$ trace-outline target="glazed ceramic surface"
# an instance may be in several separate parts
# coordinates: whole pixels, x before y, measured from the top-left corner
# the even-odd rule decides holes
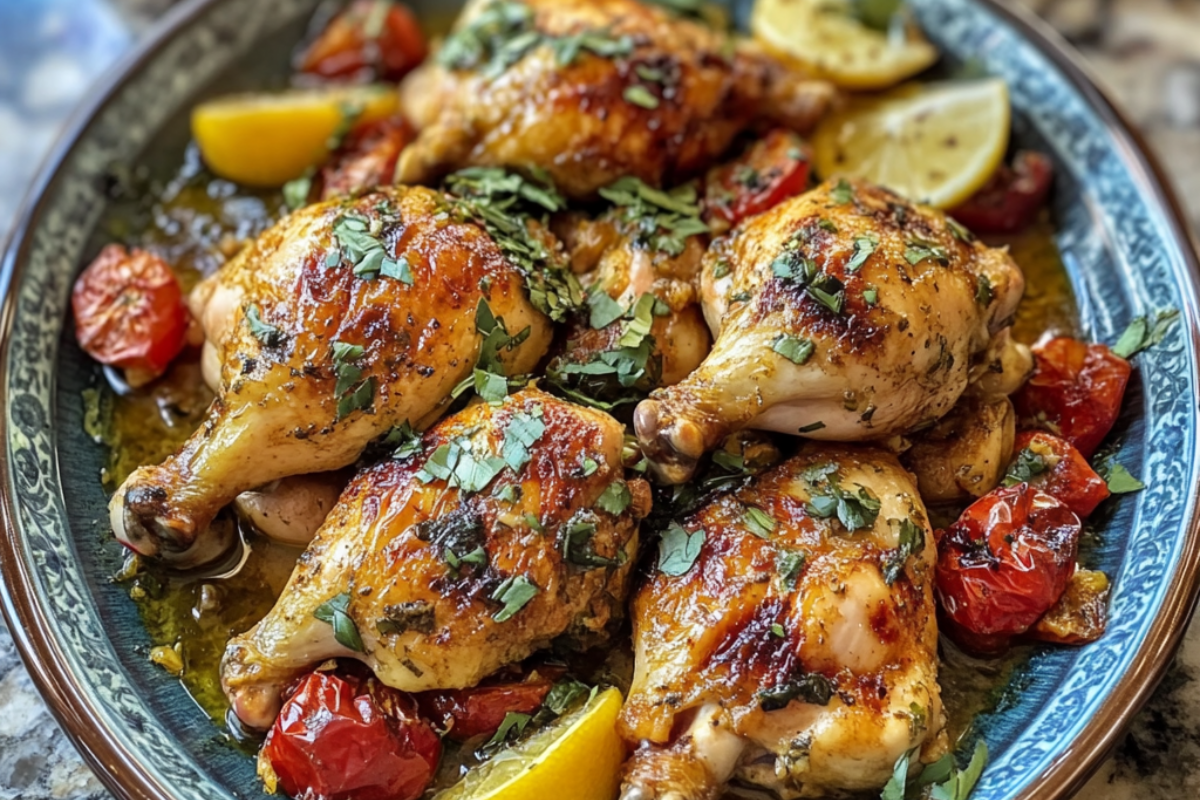
[[[122,556],[107,527],[106,498],[98,478],[105,452],[84,434],[81,390],[97,384],[98,370],[77,348],[67,322],[72,278],[106,241],[103,224],[113,205],[114,174],[136,163],[163,177],[183,159],[189,107],[206,96],[283,84],[290,50],[319,0],[218,0],[181,6],[83,116],[41,180],[3,260],[5,343],[0,358],[3,406],[5,535],[0,541],[4,611],[33,675],[72,738],[112,790],[125,797],[207,799],[260,796],[252,758],[232,745],[170,676],[148,662],[149,641],[125,589],[110,582]],[[1045,648],[1019,671],[1000,708],[977,723],[993,754],[975,799],[1064,798],[1080,783],[1154,685],[1180,637],[1195,598],[1197,556],[1197,358],[1196,263],[1177,210],[1132,135],[1055,42],[986,0],[911,0],[925,28],[953,63],[970,59],[1009,81],[1019,143],[1052,153],[1058,170],[1053,213],[1088,338],[1112,343],[1132,317],[1166,308],[1181,308],[1183,316],[1161,345],[1141,355],[1115,435],[1122,443],[1120,460],[1149,486],[1097,523],[1087,560],[1114,578],[1110,628],[1102,641],[1081,649]],[[444,3],[412,2],[419,12],[446,15]]]

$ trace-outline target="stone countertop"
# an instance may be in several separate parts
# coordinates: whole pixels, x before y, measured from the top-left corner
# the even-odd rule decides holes
[[[7,232],[25,187],[64,119],[97,74],[127,49],[172,0],[0,0],[0,237]],[[1184,201],[1195,229],[1200,233],[1200,3],[1195,0],[1024,0],[1078,47],[1104,83],[1146,135]],[[1151,800],[1200,796],[1200,620],[1193,624],[1166,679],[1123,738],[1115,753],[1077,796],[1083,800]],[[8,634],[0,622],[0,800],[92,800],[108,796],[59,731],[21,665]]]

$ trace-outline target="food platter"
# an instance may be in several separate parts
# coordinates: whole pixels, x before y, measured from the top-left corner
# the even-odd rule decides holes
[[[124,589],[106,580],[120,565],[119,547],[106,536],[107,499],[95,479],[104,463],[103,451],[86,437],[80,396],[96,375],[66,330],[68,296],[73,275],[106,240],[100,223],[121,199],[111,165],[136,163],[163,174],[178,160],[186,137],[186,111],[197,99],[278,83],[290,49],[317,3],[310,0],[276,0],[252,5],[218,1],[184,3],[114,75],[64,139],[38,182],[5,255],[4,458],[6,535],[0,543],[5,615],[33,675],[68,733],[113,792],[130,798],[225,797],[257,792],[252,759],[223,740],[177,682],[146,660],[150,644]],[[1133,317],[1168,308],[1180,308],[1183,320],[1157,347],[1143,353],[1117,429],[1125,464],[1149,486],[1101,521],[1090,556],[1115,579],[1110,622],[1106,637],[1085,649],[1042,650],[1022,669],[1000,709],[980,722],[993,756],[974,798],[1063,798],[1081,784],[1152,689],[1179,641],[1196,597],[1200,534],[1197,528],[1196,259],[1176,203],[1143,146],[1064,45],[1034,21],[992,2],[927,0],[912,3],[923,28],[951,61],[977,61],[987,73],[1005,78],[1012,96],[1017,141],[1051,154],[1059,177],[1051,211],[1087,338],[1112,343]],[[442,12],[431,4],[413,3],[418,12]]]

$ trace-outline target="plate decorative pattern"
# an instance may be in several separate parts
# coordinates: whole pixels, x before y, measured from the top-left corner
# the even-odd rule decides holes
[[[256,55],[260,45],[302,24],[319,0],[193,0],[163,23],[172,30],[122,68],[130,76],[97,102],[42,183],[3,259],[5,341],[2,358],[5,535],[0,539],[5,613],[34,674],[69,732],[111,789],[122,797],[194,800],[259,796],[251,759],[226,743],[173,679],[145,662],[146,637],[122,589],[106,582],[116,547],[106,540],[105,498],[96,478],[103,454],[83,435],[79,392],[95,375],[64,330],[72,278],[99,243],[95,231],[108,204],[108,169],[152,159],[166,129],[179,131],[190,102]],[[1196,267],[1171,201],[1101,97],[1079,85],[1070,65],[1029,41],[1026,22],[987,0],[912,0],[926,29],[950,57],[978,59],[989,72],[1008,79],[1018,123],[1018,141],[1052,152],[1058,166],[1057,240],[1068,264],[1088,336],[1111,343],[1132,317],[1174,306],[1183,316],[1162,344],[1139,356],[1125,416],[1118,424],[1121,462],[1149,485],[1143,493],[1122,499],[1115,514],[1099,522],[1087,560],[1115,577],[1110,629],[1102,641],[1082,649],[1046,649],[1025,670],[1007,708],[979,722],[994,756],[975,797],[979,800],[1064,797],[1086,774],[1088,763],[1066,764],[1067,745],[1077,740],[1097,751],[1116,733],[1097,729],[1104,720],[1121,722],[1148,693],[1148,686],[1160,672],[1192,606],[1196,581],[1198,452]]]

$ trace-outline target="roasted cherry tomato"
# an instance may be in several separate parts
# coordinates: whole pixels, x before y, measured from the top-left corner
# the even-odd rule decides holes
[[[1053,174],[1052,162],[1046,156],[1036,152],[1022,151],[1017,153],[1011,166],[1003,165],[995,172],[986,184],[963,204],[951,210],[950,215],[974,232],[981,234],[1012,234],[1021,231],[1033,222],[1048,196]]]
[[[171,268],[161,258],[141,250],[126,251],[124,247],[114,244],[106,247],[78,278],[73,289],[72,302],[78,341],[82,349],[99,362],[143,374],[148,379],[162,374],[184,345],[190,315],[183,303],[180,285]]]
[[[508,712],[531,714],[539,709],[553,685],[552,681],[537,676],[524,682],[484,685],[469,689],[422,692],[416,696],[422,714],[443,729],[447,738],[460,742],[479,736],[492,736],[499,728]]]
[[[740,157],[729,163],[710,170],[706,179],[705,200],[707,222],[722,230],[734,226],[747,217],[764,212],[785,200],[804,191],[807,186],[809,170],[808,147],[796,133],[776,128],[757,141]]]
[[[427,53],[427,45],[416,18],[406,6],[393,0],[356,0],[347,9],[336,16],[298,58],[296,66],[300,72],[329,81],[346,82],[397,81],[423,61]]]
[[[1055,498],[1024,483],[992,491],[967,508],[956,522],[939,535],[936,592],[947,624],[942,628],[964,648],[981,654],[1003,651],[1012,637],[1023,634],[1062,597],[1073,571],[1081,525],[1077,516]]]
[[[1053,496],[1065,504],[1080,518],[1086,517],[1110,494],[1105,480],[1096,473],[1079,451],[1068,442],[1047,432],[1037,431],[1025,431],[1017,434],[1014,446],[1014,455],[1005,480],[1006,484],[1024,482]]]
[[[265,761],[287,795],[308,800],[414,800],[422,795],[433,777],[441,755],[441,741],[431,726],[417,715],[416,703],[411,696],[384,686],[376,680],[316,671],[304,677],[284,705],[260,752],[260,764]]]
[[[1078,569],[1072,576],[1067,588],[1061,598],[1036,624],[1029,632],[1030,638],[1059,644],[1085,644],[1099,639],[1106,629],[1110,588],[1108,578],[1103,572]]]
[[[414,130],[401,117],[392,117],[362,124],[354,127],[326,165],[320,170],[321,199],[347,195],[378,186],[391,184],[400,153],[414,138]]]
[[[1116,421],[1131,372],[1130,364],[1102,344],[1090,344],[1060,336],[1035,348],[1035,370],[1028,383],[1012,398],[1019,417],[1019,427],[1049,430],[1071,443],[1086,458],[1090,458]]]

